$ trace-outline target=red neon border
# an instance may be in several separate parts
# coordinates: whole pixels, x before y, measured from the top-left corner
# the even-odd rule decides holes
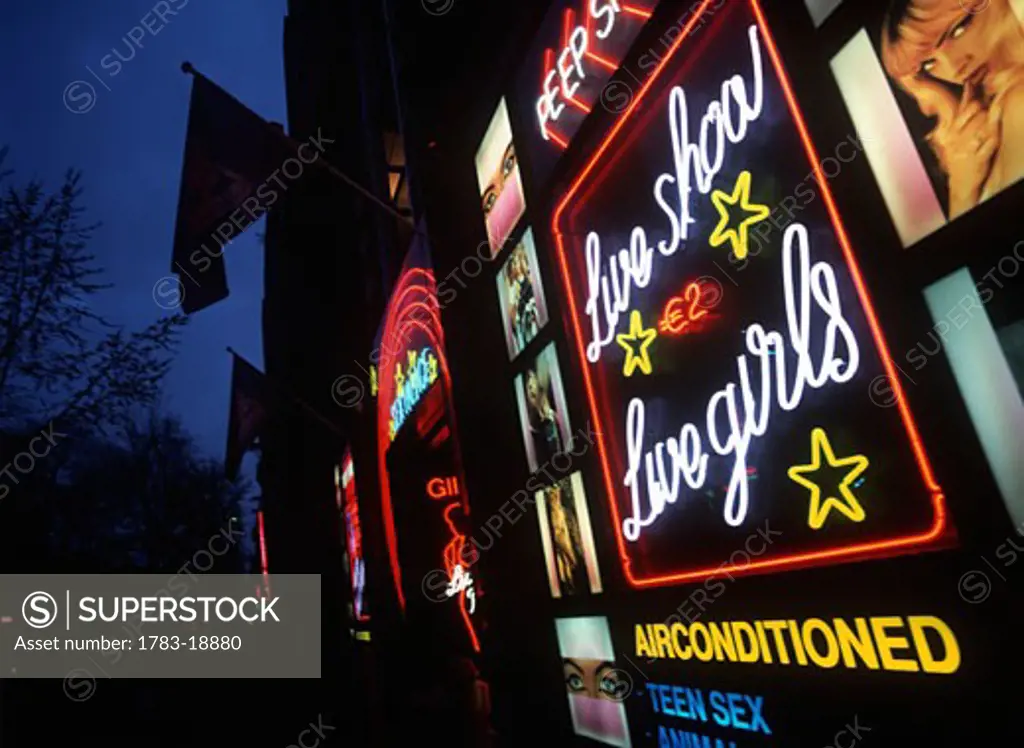
[[[931,494],[934,522],[927,531],[886,540],[851,544],[823,550],[785,555],[739,566],[712,567],[642,578],[634,577],[622,532],[615,490],[604,442],[600,440],[598,449],[621,561],[625,577],[633,587],[660,586],[698,580],[720,573],[735,575],[763,572],[770,569],[802,568],[837,559],[849,559],[893,555],[911,547],[934,543],[947,532],[945,498],[937,483],[906,399],[868,293],[816,152],[758,0],[749,1],[787,102],[815,174],[884,367],[891,386],[924,483]],[[699,9],[676,39],[656,68],[572,183],[554,211],[551,227],[557,250],[563,285],[566,291],[577,350],[582,366],[590,413],[596,424],[598,433],[603,431],[584,348],[563,237],[559,225],[562,215],[584,182],[610,147],[710,4],[712,0],[704,0]]]
[[[260,562],[261,573],[263,580],[263,586],[265,594],[270,597],[270,587],[268,561],[264,521],[264,514],[262,510],[258,510],[256,514],[257,518],[258,538],[259,542]]]

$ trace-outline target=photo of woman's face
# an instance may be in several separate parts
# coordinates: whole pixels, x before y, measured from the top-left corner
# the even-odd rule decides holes
[[[482,206],[486,222],[490,247],[495,252],[499,251],[525,210],[525,203],[518,164],[513,143],[509,142],[499,163],[486,187],[482,196]]]
[[[532,406],[537,407],[541,390],[538,376],[534,370],[527,371],[526,380],[527,400]]]
[[[909,247],[1024,179],[1024,0],[861,0],[844,5],[852,19],[862,15],[863,28],[855,32],[831,59],[831,68],[902,244]]]
[[[615,651],[606,617],[586,617],[555,619],[563,675],[574,731],[578,735],[620,748],[628,748],[632,745],[624,703],[634,689],[632,679],[626,672],[615,665]]]
[[[987,0],[944,0],[953,16],[947,25],[917,22],[909,18],[903,20],[901,31],[904,35],[918,37],[928,46],[919,65],[918,74],[949,84],[963,87],[969,82],[979,86],[983,85],[987,75],[999,66],[1003,45],[1014,42],[1013,25],[1017,20],[1007,3]]]
[[[492,120],[477,155],[476,165],[481,197],[481,205],[486,224],[489,244],[493,254],[499,251],[525,211],[525,201],[520,170],[506,105],[503,99]]]
[[[503,191],[506,183],[516,170],[517,163],[514,146],[510,141],[507,147],[501,162],[484,191],[482,198],[482,207],[485,216],[489,216]]]

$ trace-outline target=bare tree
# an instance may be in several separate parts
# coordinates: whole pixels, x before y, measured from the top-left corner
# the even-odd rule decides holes
[[[202,455],[177,418],[151,411],[126,427],[122,436],[108,439],[97,433],[83,435],[74,445],[58,475],[31,475],[0,506],[0,538],[9,530],[11,537],[0,545],[0,569],[5,572],[174,573],[200,553],[202,570],[218,573],[241,573],[248,542],[243,539],[245,497],[252,487],[243,479],[226,481],[221,464]]]
[[[37,179],[22,185],[11,184],[12,171],[3,169],[7,148],[0,150],[0,430],[17,434],[56,420],[65,428],[90,427],[104,429],[127,423],[135,406],[148,406],[158,398],[161,382],[170,367],[178,335],[187,318],[181,315],[164,316],[143,329],[128,332],[110,323],[92,309],[92,298],[107,286],[101,282],[102,270],[87,247],[97,226],[84,220],[80,172],[68,171],[58,192],[48,192]]]

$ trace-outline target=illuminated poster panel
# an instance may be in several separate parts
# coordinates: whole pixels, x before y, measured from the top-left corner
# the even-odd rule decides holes
[[[873,0],[856,3],[864,25],[832,60],[832,68],[903,246],[910,246],[1020,181],[1024,174],[1024,3],[1014,0]]]
[[[476,155],[476,168],[489,245],[493,256],[500,250],[522,216],[526,208],[522,179],[515,147],[506,101],[502,99],[495,112]]]
[[[556,618],[556,629],[573,726],[575,733],[607,745],[629,748],[631,744],[624,701],[632,691],[632,679],[625,671],[616,667],[616,652],[612,642],[607,619],[603,617]]]
[[[606,104],[615,112],[620,111],[619,97],[625,95],[623,90],[604,89],[659,3],[655,0],[557,0],[552,6],[517,78],[517,102],[525,128],[519,139],[529,151],[535,180],[541,184],[592,111]]]
[[[626,579],[636,587],[701,580],[720,573],[779,570],[891,554],[935,546],[950,537],[944,504],[850,247],[757,1],[729,3],[708,19],[699,43],[686,44],[687,30],[557,203],[551,224],[569,307],[569,323],[583,374],[605,492]],[[778,229],[769,219],[812,168],[822,186],[822,199],[797,208],[792,222]],[[736,567],[736,551],[757,534],[770,539],[770,547],[756,562]],[[897,408],[874,407],[869,392],[880,382],[892,390]]]
[[[497,277],[498,294],[506,340],[510,359],[514,359],[535,337],[548,321],[548,309],[541,280],[532,227],[528,228],[521,241],[509,256]]]
[[[525,372],[517,377],[515,384],[528,466],[531,472],[535,472],[545,465],[555,456],[565,452],[570,448],[571,430],[562,379],[555,346],[553,342],[545,348],[529,366]]]
[[[535,496],[542,543],[552,597],[556,598],[591,593],[596,594],[602,592],[602,586],[586,497],[581,473],[577,472],[555,484],[537,492]]]
[[[983,277],[977,281],[968,268],[962,268],[925,289],[925,298],[936,325],[927,338],[908,353],[907,360],[917,368],[924,368],[929,356],[944,349],[1008,512],[1018,528],[1024,528],[1024,352],[1024,295],[1020,282],[1007,284],[997,276]],[[1024,256],[1024,241],[1015,248],[1016,255]]]

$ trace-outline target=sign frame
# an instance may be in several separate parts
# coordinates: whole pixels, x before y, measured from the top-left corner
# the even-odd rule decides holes
[[[823,564],[886,557],[916,549],[933,549],[955,532],[949,523],[944,494],[936,479],[910,409],[853,250],[792,87],[759,0],[745,0],[749,4],[774,73],[777,77],[789,112],[821,190],[821,197],[856,293],[856,298],[870,328],[871,338],[880,360],[925,489],[930,496],[933,522],[927,530],[878,540],[852,542],[807,552],[795,552],[742,564],[730,563],[641,577],[633,573],[623,531],[615,483],[604,438],[599,437],[596,443],[601,473],[613,522],[617,547],[626,581],[635,589],[696,582],[721,574],[740,575],[809,567]],[[567,255],[567,238],[561,227],[563,216],[603,158],[615,156],[613,145],[642,107],[649,92],[659,80],[698,23],[704,23],[704,15],[713,0],[704,0],[625,109],[605,135],[555,203],[550,224],[562,288],[568,298],[570,337],[581,365],[589,415],[600,435],[604,428],[585,349],[585,341]]]

